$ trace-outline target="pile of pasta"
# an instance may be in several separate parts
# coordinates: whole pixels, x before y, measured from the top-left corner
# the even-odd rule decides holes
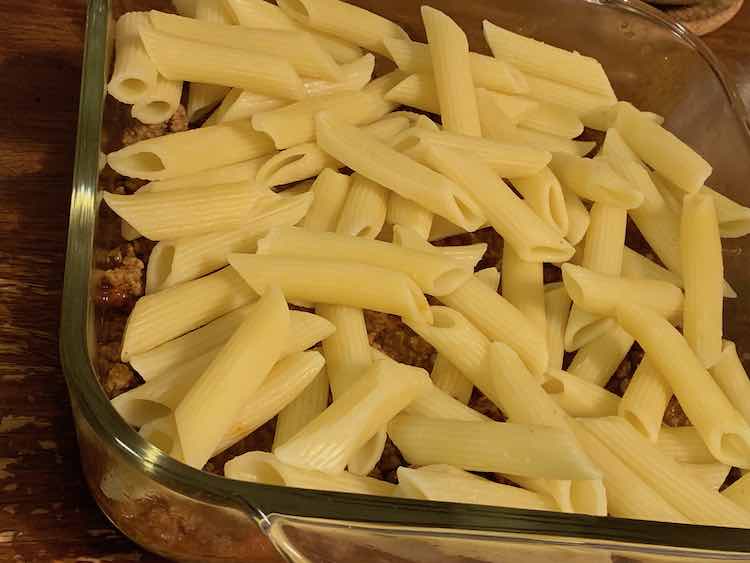
[[[296,487],[732,527],[750,527],[750,476],[719,492],[731,467],[750,468],[750,384],[733,343],[722,339],[723,298],[735,296],[723,276],[721,239],[750,233],[750,211],[705,186],[712,166],[662,126],[662,119],[617,99],[602,66],[594,59],[535,41],[484,21],[484,32],[493,57],[470,52],[464,32],[444,12],[421,7],[428,44],[412,41],[398,24],[340,0],[278,0],[278,6],[259,0],[178,2],[178,15],[157,12],[124,14],[117,23],[117,52],[109,93],[132,106],[136,118],[165,120],[178,104],[183,81],[190,81],[189,115],[206,118],[201,127],[135,143],[108,155],[107,162],[118,174],[151,181],[132,196],[105,192],[104,200],[123,220],[123,235],[158,240],[147,268],[147,294],[136,303],[125,330],[121,355],[146,382],[112,400],[123,418],[168,454],[196,469],[277,416],[273,452],[251,451],[227,461],[223,472],[230,478]],[[396,315],[438,352],[433,372],[397,362],[369,345],[363,309]],[[504,241],[500,267],[474,272],[488,245],[436,246],[430,241],[490,226]],[[622,398],[603,388],[636,341],[646,353]],[[367,477],[382,454],[388,436],[410,465],[398,468],[398,485]],[[630,217],[661,263],[625,247],[626,218]],[[475,387],[502,411],[509,421],[495,422],[467,405]],[[662,425],[665,408],[674,394],[693,426],[674,428]],[[373,80],[375,55],[394,61],[397,69]],[[543,284],[544,263],[560,266],[563,283]],[[585,127],[606,133],[601,146],[579,139]],[[499,474],[518,486],[488,480],[477,472]],[[563,372],[564,351],[577,353]],[[402,111],[405,105],[440,117]]]

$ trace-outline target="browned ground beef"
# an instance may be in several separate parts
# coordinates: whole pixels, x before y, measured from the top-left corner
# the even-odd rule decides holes
[[[435,351],[433,347],[426,342],[401,321],[400,317],[373,311],[365,311],[364,313],[370,344],[396,361],[419,367],[431,371],[434,363]]]
[[[172,118],[166,122],[158,124],[149,125],[134,121],[133,125],[124,130],[122,137],[122,146],[127,146],[143,140],[159,137],[169,133],[184,131],[188,129],[185,106],[180,105]]]

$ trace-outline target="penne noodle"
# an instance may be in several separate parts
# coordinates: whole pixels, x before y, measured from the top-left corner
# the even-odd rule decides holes
[[[711,490],[718,492],[720,488],[725,482],[731,467],[720,463],[715,463],[711,464],[683,464],[683,467],[705,486]]]
[[[555,153],[550,164],[551,169],[556,175],[563,186],[574,192],[582,198],[615,206],[630,209],[639,207],[643,201],[643,196],[641,192],[635,190],[627,181],[617,174],[607,162],[600,159],[587,159],[560,153]]]
[[[313,419],[325,410],[328,405],[329,395],[329,382],[326,370],[322,368],[319,373],[297,397],[279,412],[276,423],[273,446],[272,450],[286,442]]]
[[[388,37],[393,37],[401,39],[408,39],[406,32],[396,24],[374,13],[354,5],[338,0],[278,0],[278,5],[288,17],[299,23],[324,33],[337,37],[381,55],[387,54],[383,40]]]
[[[368,477],[355,475],[345,471],[334,475],[315,470],[298,467],[281,462],[273,454],[257,451],[246,453],[240,456],[235,457],[226,463],[224,467],[224,474],[227,478],[251,482],[299,488],[381,496],[392,496],[396,491],[396,485]]]
[[[170,119],[174,114],[179,106],[183,85],[182,81],[168,80],[159,74],[154,88],[149,90],[141,99],[132,106],[131,115],[142,123],[149,124],[156,124],[164,122]]]
[[[417,396],[430,386],[429,377],[424,370],[385,360],[376,362],[337,400],[322,413],[274,452],[278,459],[289,464],[337,474],[342,471],[354,453],[360,448],[386,423],[405,407]]]
[[[681,288],[683,287],[683,282],[681,277],[644,256],[627,247],[624,247],[622,261],[621,276],[634,279],[648,279],[666,282]]]
[[[580,118],[595,110],[610,106],[615,102],[612,98],[593,93],[542,77],[523,72],[529,89],[525,95],[539,102],[563,107],[572,112]],[[576,71],[575,75],[580,75]]]
[[[256,131],[247,123],[239,122],[186,131],[140,141],[109,154],[106,159],[110,167],[123,176],[153,180],[165,180],[218,168],[270,154],[275,151],[272,140],[264,134]],[[211,146],[216,150],[206,151],[205,146]]]
[[[524,114],[518,124],[526,128],[536,131],[569,139],[573,139],[582,134],[584,127],[578,116],[573,112],[563,107],[550,104],[539,104],[537,108],[531,110]]]
[[[374,239],[380,234],[386,219],[389,193],[385,188],[361,175],[356,173],[351,176],[351,187],[342,208],[334,230],[338,233],[355,237],[367,239]]]
[[[614,127],[619,111],[622,106],[627,104],[627,102],[617,102],[616,104],[599,108],[588,113],[582,116],[586,127],[599,131],[608,131]],[[662,125],[665,118],[655,113],[642,111],[641,114],[657,124]]]
[[[304,98],[305,93],[301,78],[292,65],[280,57],[250,52],[246,50],[189,40],[151,29],[142,29],[140,35],[149,56],[154,62],[162,75],[171,80],[179,80],[240,88],[275,97],[296,100]]]
[[[399,467],[397,473],[399,482],[396,495],[421,500],[466,503],[536,510],[556,510],[555,506],[550,498],[518,487],[496,483],[450,466],[438,466],[434,465],[413,469]]]
[[[147,351],[203,325],[229,312],[257,299],[257,294],[249,288],[232,268],[226,268],[213,274],[140,298],[137,302],[129,317],[124,331],[121,356],[123,362],[129,361],[130,357]],[[185,307],[185,303],[190,303],[191,307]]]
[[[472,199],[457,185],[443,176],[389,147],[367,133],[344,123],[325,113],[321,113],[316,117],[317,129],[317,141],[320,147],[332,156],[365,177],[408,199],[419,202],[431,211],[471,230],[483,224],[484,218]]]
[[[569,222],[566,238],[571,245],[576,245],[583,240],[590,224],[590,217],[588,211],[578,195],[574,192],[563,187],[562,191]]]
[[[434,246],[428,242],[413,230],[396,224],[393,228],[393,243],[414,250],[440,254],[452,260],[473,271],[487,250],[487,243],[480,243],[469,245],[445,246],[440,247]],[[487,285],[492,287],[496,292],[499,282],[499,272],[494,268],[489,268],[476,273],[487,280]]]
[[[571,374],[591,383],[604,387],[631,348],[634,342],[634,338],[618,326],[614,326],[605,333],[578,350],[567,370]]]
[[[107,192],[102,197],[112,210],[125,220],[143,236],[152,240],[173,239],[198,235],[221,229],[237,229],[258,211],[262,211],[271,192],[246,181],[232,184],[217,185],[206,188],[187,188],[162,192],[140,191],[131,195],[123,195]]]
[[[569,223],[569,217],[561,184],[549,168],[545,167],[538,173],[522,178],[516,178],[512,180],[513,185],[533,211],[546,222],[551,225],[563,236],[568,235]]]
[[[481,131],[476,98],[466,94],[473,92],[474,88],[467,37],[458,25],[446,14],[428,6],[421,6],[421,13],[427,37],[443,128],[449,132],[481,137]]]
[[[743,206],[720,193],[704,185],[699,191],[713,196],[721,234],[722,238],[735,238],[742,237],[750,233],[750,208]]]
[[[343,167],[343,165],[323,152],[315,143],[310,142],[296,145],[281,151],[272,156],[260,169],[256,177],[257,184],[269,187],[284,185],[314,177],[326,169],[336,170]]]
[[[517,125],[523,120],[526,115],[531,113],[540,107],[541,103],[521,95],[510,95],[501,93],[492,88],[488,87],[483,95],[502,111],[512,124]]]
[[[644,357],[633,375],[623,396],[618,409],[618,415],[624,418],[638,431],[652,442],[656,443],[659,436],[665,411],[672,396],[672,389],[648,359],[648,357]]]
[[[605,444],[618,457],[669,503],[695,523],[701,524],[736,527],[750,527],[750,514],[716,492],[709,489],[679,464],[663,454],[652,444],[635,430],[624,420],[618,417],[586,419],[580,421],[584,428]]]
[[[312,233],[296,227],[273,228],[269,234],[258,242],[258,254],[264,255],[349,261],[388,269],[405,273],[415,280],[424,292],[438,296],[451,293],[471,277],[472,270],[462,268],[454,261],[437,253],[416,251],[397,245],[380,241],[331,233]]]
[[[201,127],[206,127],[223,123],[238,121],[251,118],[256,114],[277,109],[289,105],[291,100],[269,96],[240,88],[231,88],[218,106]]]
[[[647,117],[643,115],[630,104],[623,104],[618,110],[614,126],[631,149],[647,164],[677,187],[689,193],[697,192],[712,172],[712,168],[701,156],[671,133]]]
[[[152,181],[142,187],[140,191],[145,190],[153,192],[160,192],[178,189],[196,187],[205,187],[222,184],[235,183],[245,181],[254,181],[259,170],[270,156],[263,156],[254,159],[223,166],[165,180]]]
[[[540,332],[546,331],[547,323],[545,308],[543,277],[543,264],[539,262],[528,262],[521,259],[511,246],[505,244],[503,250],[501,279],[502,283],[502,296],[518,309]]]
[[[409,230],[417,236],[426,241],[431,230],[434,217],[433,213],[423,207],[417,202],[405,198],[395,193],[391,193],[388,199],[388,206],[386,216],[386,221],[396,227],[403,227]]]
[[[242,254],[229,254],[229,262],[256,292],[262,293],[270,286],[280,286],[287,299],[315,303],[344,305],[398,315],[408,319],[416,319],[432,322],[432,314],[423,293],[411,279],[403,273],[354,262],[332,261],[304,258],[296,258]]]
[[[473,389],[473,383],[463,375],[463,373],[450,362],[444,354],[437,354],[431,375],[431,377],[434,387],[464,405],[469,403]],[[411,406],[411,410],[406,410],[410,414],[417,414],[421,416],[430,416],[424,408],[418,411],[418,407],[415,402]],[[456,418],[454,415],[446,418]],[[426,394],[423,398],[427,398]]]
[[[158,72],[156,67],[149,57],[140,38],[140,31],[149,26],[148,12],[128,12],[118,18],[115,29],[115,58],[114,67],[110,81],[107,86],[107,91],[120,102],[134,104],[143,100],[145,96],[155,89],[158,79]]]
[[[702,436],[708,448],[717,460],[726,464],[741,467],[750,466],[750,426],[734,407],[692,351],[684,338],[669,323],[654,312],[643,307],[630,305],[617,307],[617,320],[623,328],[636,338],[656,368],[672,389],[687,416]]]
[[[662,426],[658,436],[657,446],[660,451],[671,458],[681,463],[700,464],[707,464],[716,463],[716,460],[708,449],[701,436],[694,426],[686,426],[678,427]]]
[[[280,356],[289,326],[289,311],[279,288],[271,288],[265,294],[213,360],[207,369],[193,385],[174,410],[175,421],[183,452],[184,462],[192,467],[199,469],[203,467],[222,438],[231,428],[235,417],[264,381]],[[248,374],[247,365],[252,365],[253,369]]]
[[[709,369],[710,373],[725,395],[746,421],[750,421],[750,380],[739,357],[734,343],[724,340],[722,350],[718,360]]]
[[[572,427],[579,442],[603,474],[603,481],[607,495],[607,509],[610,515],[615,517],[641,519],[669,522],[690,523],[689,519],[671,504],[636,472],[625,463],[603,443],[579,424],[573,424]]]
[[[732,501],[746,510],[750,510],[750,479],[745,475],[727,488],[721,493],[724,497]]]
[[[170,413],[144,424],[140,429],[138,433],[146,440],[173,458],[184,463],[184,456],[181,443],[178,434],[174,416]]]
[[[619,397],[596,384],[582,379],[565,371],[559,370],[555,371],[548,371],[545,375],[545,380],[542,386],[558,405],[571,417],[596,417],[616,415],[620,402]]]
[[[445,464],[471,471],[495,472],[532,477],[555,479],[596,479],[600,477],[599,472],[580,450],[575,447],[575,440],[569,431],[543,426],[493,422],[442,420],[401,414],[395,417],[388,425],[388,434],[409,463],[418,465]]]
[[[252,117],[252,124],[255,130],[269,134],[278,149],[283,149],[315,140],[315,114],[327,110],[331,118],[353,125],[370,123],[379,119],[395,108],[395,104],[385,101],[379,95],[362,90],[361,92],[341,92],[312,97],[281,108],[257,114]]]
[[[597,273],[582,267],[568,263],[562,265],[563,279],[566,288],[574,304],[585,311],[598,315],[613,316],[617,308],[621,304],[623,296],[627,296],[629,303],[646,308],[673,322],[679,318],[683,305],[682,291],[677,287],[662,281],[631,279]]]
[[[546,323],[546,339],[548,354],[548,370],[561,370],[565,353],[564,342],[565,330],[571,305],[571,301],[564,285],[559,284],[548,284],[544,286],[544,292]]]
[[[484,20],[483,24],[484,36],[494,56],[515,65],[524,72],[552,80],[602,96],[614,102],[616,97],[602,66],[596,59],[555,47],[522,35],[517,34]]]
[[[326,168],[317,177],[311,188],[314,198],[311,206],[301,223],[304,229],[315,232],[335,231],[339,216],[347,198],[350,188],[350,177]]]
[[[255,209],[245,217],[241,228],[228,231],[224,230],[173,240],[162,240],[153,249],[147,266],[146,283],[146,293],[150,294],[181,283],[192,280],[226,266],[228,254],[232,252],[255,252],[258,240],[272,228],[276,226],[297,224],[306,215],[313,201],[313,193],[305,193],[298,195],[282,195]]]
[[[680,236],[681,258],[685,291],[685,299],[682,323],[684,336],[699,359],[705,367],[711,367],[717,362],[722,354],[723,310],[723,286],[724,272],[721,241],[713,198],[709,194],[688,194],[684,199],[682,211]]]
[[[434,78],[431,74],[423,73],[410,74],[386,93],[385,99],[392,102],[412,107],[429,113],[440,114],[440,104],[437,92],[437,88]]]
[[[542,220],[494,173],[492,169],[481,161],[431,142],[420,140],[421,154],[429,165],[463,187],[478,202],[495,231],[517,252],[521,259],[529,261],[565,261],[573,255],[573,249],[553,228]]]

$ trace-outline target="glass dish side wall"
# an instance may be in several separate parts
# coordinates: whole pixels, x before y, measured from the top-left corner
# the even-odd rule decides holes
[[[92,372],[90,350],[96,323],[88,295],[94,244],[106,244],[111,225],[97,216],[97,177],[100,148],[106,153],[119,134],[127,108],[108,101],[100,128],[106,81],[107,20],[126,11],[167,7],[165,0],[113,0],[110,7],[106,0],[91,0],[90,9],[69,245],[61,341],[64,367],[69,384],[87,480],[100,507],[124,533],[151,551],[179,561],[280,561],[268,538],[292,561],[609,561],[613,552],[624,561],[650,561],[645,552],[704,560],[749,560],[750,539],[745,532],[521,511],[328,494],[239,483],[203,474],[177,464],[140,439],[111,409]],[[667,117],[667,125],[703,152],[716,169],[714,186],[747,204],[743,181],[750,171],[750,150],[744,116],[738,115],[734,97],[715,70],[710,55],[638,4],[576,0],[505,0],[501,3],[484,0],[465,3],[439,0],[428,2],[453,16],[468,33],[473,50],[488,52],[480,34],[483,17],[529,35],[596,56],[604,63],[620,96]],[[419,2],[355,0],[356,4],[375,10],[403,25],[414,39],[425,40],[419,17]],[[742,295],[750,277],[739,269],[743,241],[732,241],[726,256],[728,276]],[[750,336],[739,310],[744,301],[733,305],[728,314],[728,336],[748,350]],[[653,542],[695,549],[662,549]],[[701,546],[724,550],[723,554],[698,551]]]

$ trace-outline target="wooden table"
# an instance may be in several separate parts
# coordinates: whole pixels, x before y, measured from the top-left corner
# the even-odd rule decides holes
[[[157,561],[116,532],[93,502],[83,482],[65,385],[58,360],[58,325],[75,135],[84,28],[85,0],[0,0],[3,34],[0,46],[0,97],[3,101],[0,116],[0,561]],[[750,4],[728,26],[705,38],[738,83],[743,100],[750,108]]]

